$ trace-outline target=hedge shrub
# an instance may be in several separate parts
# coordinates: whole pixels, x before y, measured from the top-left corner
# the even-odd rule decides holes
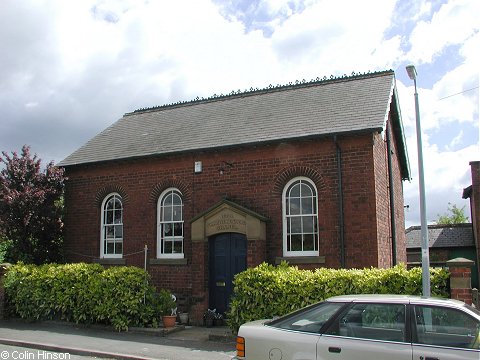
[[[399,294],[420,295],[422,291],[422,280],[421,268],[406,269],[405,265],[400,265],[387,269],[370,268],[361,270],[355,269],[333,269],[321,268],[314,270],[300,270],[296,267],[289,266],[285,262],[276,267],[265,263],[236,275],[234,281],[234,295],[230,304],[228,319],[229,326],[235,331],[244,323],[249,321],[283,315],[332,296],[348,294]],[[431,283],[431,292],[433,296],[448,297],[448,271],[443,269],[430,269]]]
[[[136,267],[116,267],[104,268],[98,264],[90,264],[80,263],[63,265],[49,264],[38,266],[19,263],[9,268],[5,276],[4,286],[9,310],[24,319],[33,320],[59,319],[81,323],[99,323],[111,325],[118,330],[126,330],[131,326],[157,326],[159,318],[158,309],[159,304],[155,300],[155,288],[148,284],[149,277],[144,270]]]

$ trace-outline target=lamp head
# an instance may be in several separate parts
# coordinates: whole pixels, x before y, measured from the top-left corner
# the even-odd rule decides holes
[[[407,67],[406,65],[406,70],[410,79],[412,80],[416,80],[417,73],[416,69],[414,65],[408,65]]]

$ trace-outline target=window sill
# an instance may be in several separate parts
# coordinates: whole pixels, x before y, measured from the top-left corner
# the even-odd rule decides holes
[[[285,261],[292,265],[301,264],[324,264],[325,262],[325,256],[300,256],[298,257],[276,257],[275,260],[275,264],[277,265],[281,263],[283,261]]]
[[[126,259],[122,258],[101,258],[97,260],[94,261],[97,263],[98,263],[102,265],[122,265],[120,266],[126,265]]]
[[[149,264],[152,265],[187,265],[189,261],[185,258],[159,258],[157,259],[149,259]]]

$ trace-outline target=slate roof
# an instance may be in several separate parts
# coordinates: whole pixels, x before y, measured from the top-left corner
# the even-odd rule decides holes
[[[163,155],[182,152],[203,150],[292,139],[337,135],[348,133],[384,131],[389,112],[393,109],[394,131],[399,148],[403,177],[409,179],[409,165],[395,84],[394,71],[389,71],[304,82],[235,93],[147,109],[142,109],[127,114],[58,164],[65,167],[80,164]]]
[[[472,224],[470,223],[464,223],[466,224],[443,225],[428,225],[429,247],[439,248],[454,247],[471,247],[475,246]],[[407,249],[412,248],[421,248],[421,226],[411,226],[406,231],[407,243],[406,245]]]

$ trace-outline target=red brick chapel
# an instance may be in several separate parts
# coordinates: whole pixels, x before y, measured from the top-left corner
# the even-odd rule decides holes
[[[58,164],[64,168],[68,179],[66,184],[65,253],[69,262],[98,262],[109,266],[124,265],[146,267],[155,286],[169,289],[177,295],[193,320],[199,322],[204,311],[209,308],[225,311],[232,292],[232,279],[236,273],[265,261],[276,265],[283,260],[303,268],[329,267],[336,268],[389,267],[406,260],[406,245],[402,181],[411,177],[394,72],[384,71],[333,78],[328,78],[258,89],[133,111],[127,114]]]

